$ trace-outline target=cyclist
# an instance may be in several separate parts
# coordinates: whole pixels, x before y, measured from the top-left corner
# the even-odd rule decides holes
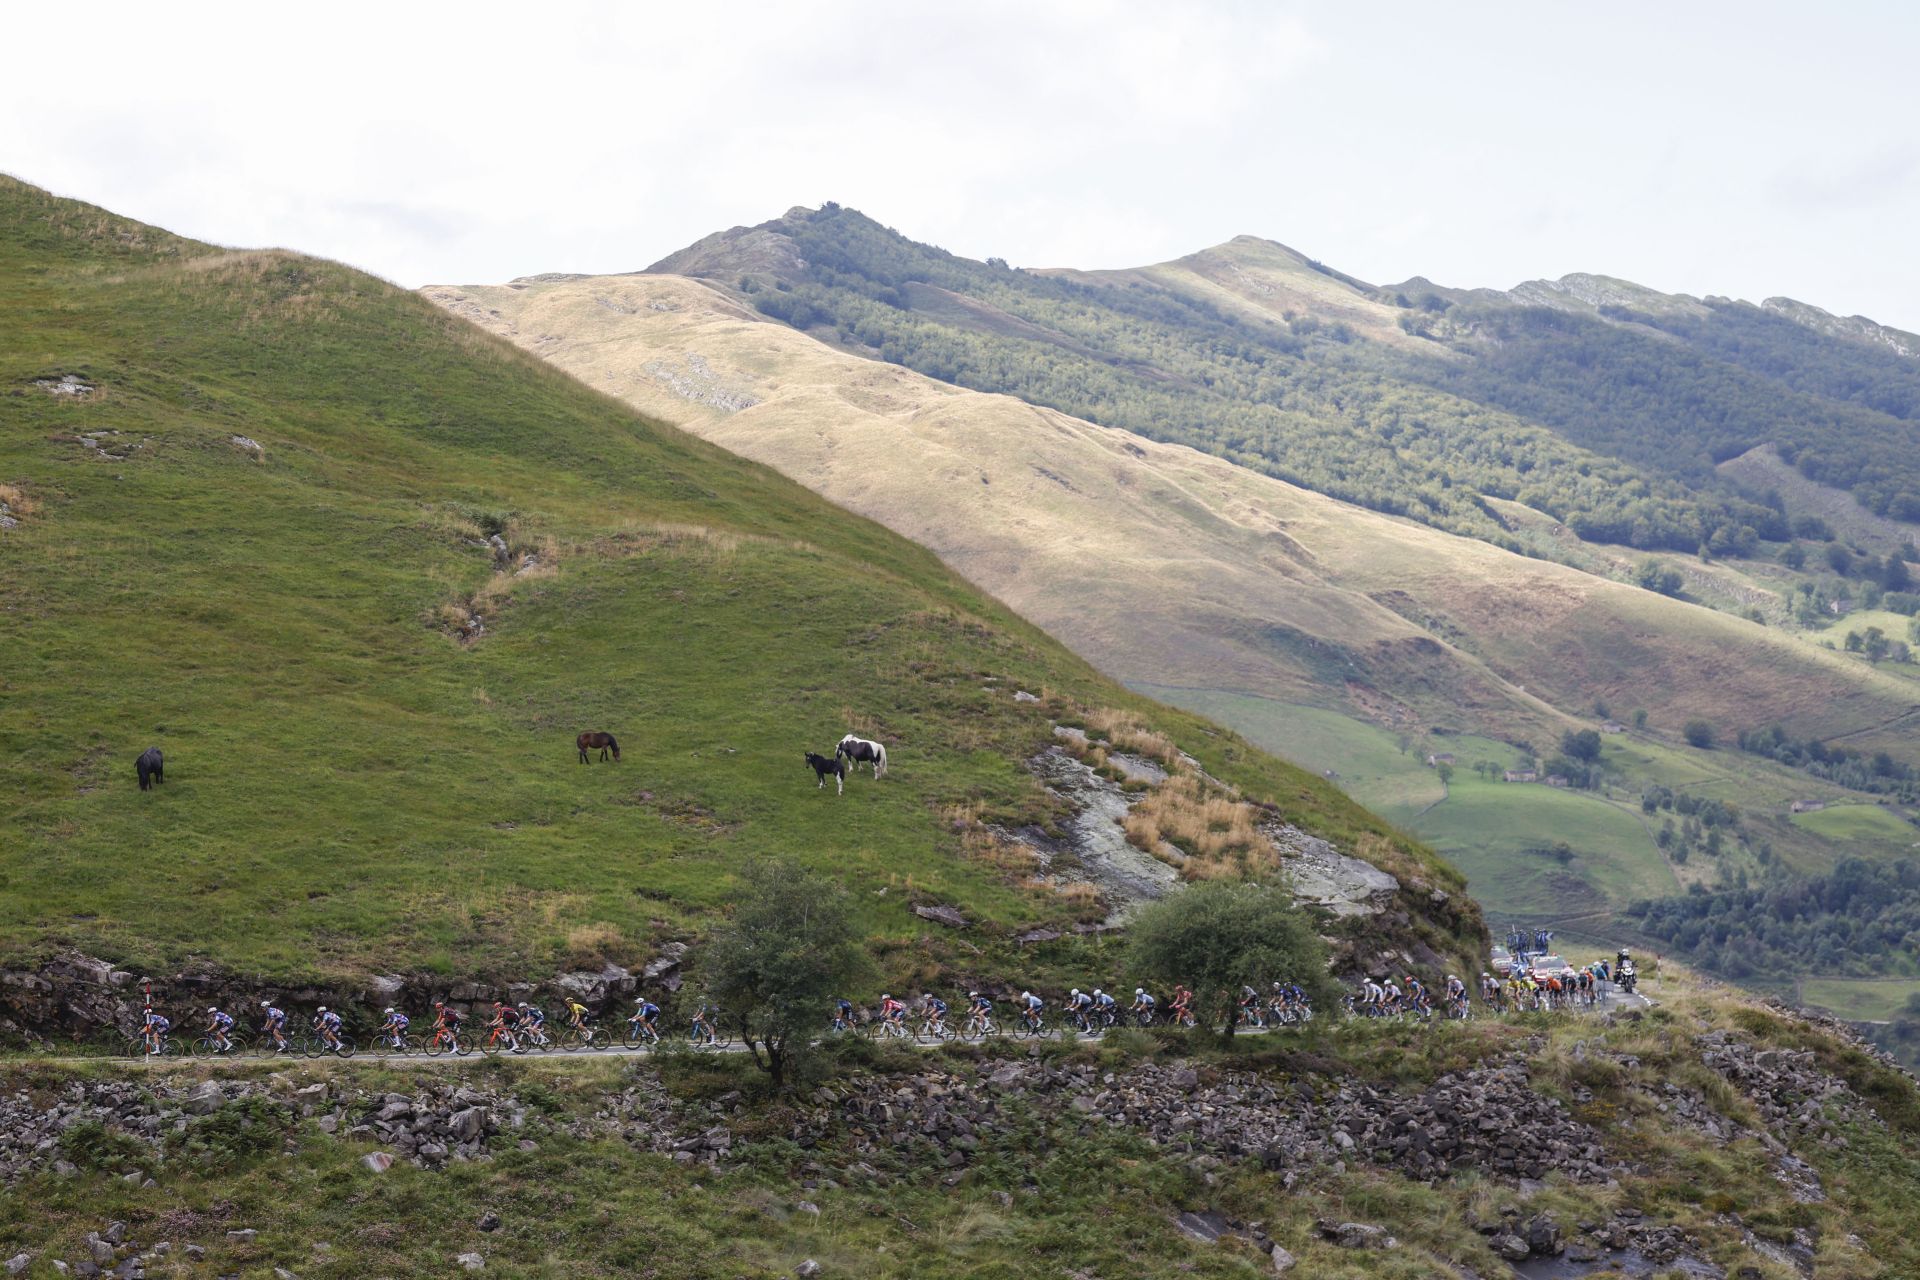
[[[538,1046],[545,1046],[549,1041],[544,1031],[545,1023],[544,1010],[525,1001],[520,1001],[517,1006],[522,1026],[531,1042]]]
[[[692,1019],[690,1036],[697,1041],[707,1045],[717,1044],[718,1034],[714,1019],[717,1012],[709,1002],[703,1000],[696,1010]]]
[[[312,1026],[326,1047],[336,1051],[341,1047],[340,1040],[342,1021],[339,1015],[322,1005],[316,1012],[312,1021]]]
[[[267,1000],[261,1000],[264,1021],[263,1030],[275,1052],[287,1052],[290,1047],[286,1034],[286,1013]]]
[[[1195,1021],[1190,1007],[1194,998],[1193,992],[1178,982],[1171,998],[1171,1014],[1176,1025],[1190,1026]]]
[[[984,1033],[990,1029],[993,1007],[991,999],[977,991],[969,991],[968,996],[969,1006],[967,1029],[969,1033]]]
[[[1152,1022],[1155,1011],[1155,999],[1142,988],[1137,987],[1130,1010],[1143,1025]]]
[[[1413,975],[1407,975],[1405,993],[1407,1004],[1411,1010],[1425,1016],[1431,1012],[1430,999],[1423,984]]]
[[[655,1043],[659,1039],[656,1023],[661,1011],[658,1006],[645,997],[641,996],[635,999],[635,1013],[629,1017],[629,1026]]]
[[[231,1051],[234,1046],[229,1034],[234,1024],[234,1019],[216,1006],[207,1009],[208,1023],[206,1030],[217,1052],[223,1053]]]
[[[889,994],[883,994],[880,1005],[880,1015],[883,1020],[899,1025],[904,1025],[906,1010],[904,1003],[897,1001]]]
[[[489,1029],[494,1033],[494,1039],[510,1050],[518,1050],[519,1044],[516,1032],[519,1022],[519,1014],[517,1009],[508,1006],[503,1002],[496,1000],[493,1004],[493,1016],[488,1025]]]
[[[1041,1014],[1045,1003],[1042,999],[1030,991],[1023,990],[1019,1004],[1022,1019],[1031,1031],[1038,1032],[1041,1028]]]
[[[1117,1003],[1112,994],[1096,988],[1093,993],[1094,1009],[1101,1025],[1107,1027],[1113,1026],[1118,1020],[1118,1012]]]
[[[1076,988],[1072,988],[1067,1004],[1073,1022],[1078,1029],[1083,1032],[1091,1030],[1089,1011],[1093,1003],[1093,997]]]
[[[434,1007],[435,1011],[436,1040],[443,1041],[451,1046],[457,1045],[457,1038],[462,1016],[456,1009],[442,1001],[436,999]]]
[[[1444,990],[1444,999],[1449,1015],[1463,1014],[1467,1004],[1467,993],[1464,985],[1457,975],[1448,974]]]
[[[1238,1001],[1238,1016],[1240,1021],[1256,1026],[1264,1026],[1264,1021],[1260,1012],[1260,998],[1258,992],[1250,985],[1243,985]]]
[[[1384,1015],[1396,1016],[1403,1012],[1403,993],[1395,981],[1390,976],[1384,985],[1380,1007]]]
[[[923,993],[921,1011],[928,1029],[937,1034],[945,1032],[944,1021],[948,1012],[947,1003],[930,993]]]
[[[404,1047],[404,1034],[410,1023],[410,1018],[393,1007],[387,1007],[384,1011],[385,1020],[379,1032],[383,1039],[391,1048],[398,1049]]]
[[[151,1008],[145,1010],[141,1034],[147,1045],[148,1056],[156,1056],[160,1054],[171,1026],[170,1020]]]
[[[1479,978],[1479,988],[1482,1001],[1491,1009],[1498,1009],[1501,1003],[1500,998],[1500,988],[1498,983],[1492,976],[1489,971],[1483,971]]]
[[[1372,975],[1368,975],[1363,984],[1361,1002],[1362,1008],[1368,1016],[1380,1016],[1385,1013],[1386,991],[1382,984]]]
[[[837,1032],[843,1032],[851,1029],[854,1024],[854,1007],[850,1001],[842,997],[835,1002],[835,1009],[832,1019],[832,1029]]]

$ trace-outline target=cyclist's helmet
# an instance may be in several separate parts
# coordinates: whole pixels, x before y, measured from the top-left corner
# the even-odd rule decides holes
[[[930,992],[923,992],[923,1000],[931,1000],[933,997]]]
[[[327,1008],[324,1006],[320,1006],[317,1010],[318,1013],[323,1014],[327,1012]]]
[[[1145,994],[1143,988],[1137,987],[1135,992],[1136,996],[1140,996]]]
[[[1630,957],[1631,953],[1630,948],[1622,947],[1619,952],[1620,957],[1625,958]]]
[[[634,1002],[637,1006],[645,1003],[645,997],[643,996],[636,997]]]
[[[971,998],[976,998],[980,995],[978,991],[969,991],[968,995],[970,999]]]
[[[210,1015],[218,1012],[218,1007],[209,1007],[207,1011]]]
[[[883,994],[882,999],[883,1002],[889,1001],[893,998],[888,994]]]
[[[1070,995],[1074,996],[1078,996],[1080,993],[1078,988],[1071,988]]]
[[[391,1015],[395,1013],[395,1009],[390,1006],[383,1011],[387,1015]]]
[[[517,1007],[521,1009],[526,1009],[530,1007],[529,1003],[525,1001],[522,1001],[518,1003]]]
[[[264,999],[259,1002],[262,1008],[271,1008],[271,1000]]]

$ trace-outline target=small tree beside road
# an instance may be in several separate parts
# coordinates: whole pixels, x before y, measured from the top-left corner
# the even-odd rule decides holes
[[[1282,884],[1212,880],[1196,884],[1138,909],[1129,923],[1129,953],[1133,971],[1166,989],[1183,981],[1195,992],[1194,1012],[1201,1026],[1224,1025],[1226,1037],[1233,1034],[1235,1002],[1242,986],[1250,985],[1263,992],[1276,980],[1295,980],[1317,1000],[1327,993],[1327,950],[1306,915]]]
[[[855,982],[867,965],[843,890],[839,886],[785,862],[756,862],[745,870],[746,889],[725,923],[714,931],[702,950],[698,967],[707,996],[776,1088],[784,1087],[815,1033],[823,1027],[833,1000]]]

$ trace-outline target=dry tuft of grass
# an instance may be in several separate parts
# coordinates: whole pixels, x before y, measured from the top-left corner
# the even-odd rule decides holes
[[[1190,774],[1177,774],[1153,789],[1130,811],[1124,825],[1129,841],[1145,851],[1164,858],[1163,843],[1177,848],[1184,859],[1176,864],[1185,878],[1252,877],[1278,868],[1278,852],[1259,828],[1259,811],[1249,804],[1222,793]]]
[[[1168,769],[1179,769],[1183,764],[1177,746],[1165,734],[1148,729],[1127,713],[1105,708],[1087,711],[1085,719],[1090,736],[1102,737],[1115,748],[1156,761]]]
[[[31,516],[39,510],[39,504],[18,486],[0,483],[0,515],[10,516],[16,520]]]
[[[611,961],[618,963],[633,956],[637,950],[626,933],[614,924],[602,921],[576,926],[570,929],[565,938],[564,967],[577,969],[591,967]]]

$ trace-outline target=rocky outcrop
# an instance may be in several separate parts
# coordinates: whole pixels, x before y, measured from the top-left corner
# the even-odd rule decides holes
[[[1269,824],[1261,829],[1281,853],[1291,890],[1298,901],[1322,907],[1336,916],[1373,916],[1391,907],[1402,886],[1393,876],[1363,860],[1340,853],[1332,844],[1288,824]]]
[[[1493,1176],[1540,1178],[1555,1170],[1578,1182],[1605,1182],[1613,1171],[1597,1133],[1533,1088],[1518,1064],[1479,1068],[1443,1077],[1415,1095],[1401,1095],[1351,1081],[1299,1080],[1286,1084],[1244,1073],[1202,1072],[1189,1066],[1145,1064],[1122,1073],[1016,1060],[987,1069],[979,1079],[942,1073],[867,1080],[822,1088],[813,1100],[824,1107],[794,1128],[793,1139],[807,1146],[844,1136],[855,1154],[921,1148],[938,1164],[958,1168],[986,1134],[1014,1128],[1031,1110],[1082,1126],[1101,1125],[1134,1129],[1156,1144],[1205,1160],[1257,1160],[1290,1181],[1309,1167],[1350,1160],[1389,1165],[1411,1176],[1430,1180],[1471,1168]]]
[[[1860,1123],[1883,1127],[1881,1119],[1846,1083],[1819,1067],[1814,1053],[1762,1047],[1726,1031],[1712,1031],[1697,1040],[1702,1062],[1715,1071],[1753,1102],[1770,1134],[1779,1142],[1811,1138],[1833,1146],[1845,1143],[1836,1130],[1837,1123]]]

